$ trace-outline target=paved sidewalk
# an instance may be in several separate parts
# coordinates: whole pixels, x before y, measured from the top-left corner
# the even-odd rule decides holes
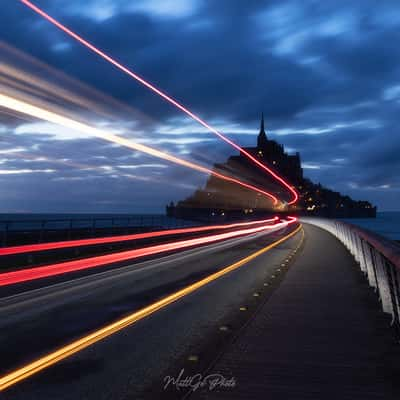
[[[273,400],[332,399],[339,400],[400,399],[400,345],[396,342],[393,330],[389,327],[390,317],[382,313],[376,296],[350,254],[338,240],[328,233],[316,227],[305,225],[306,240],[303,250],[294,262],[281,285],[237,339],[227,350],[209,373],[222,373],[227,378],[233,376],[237,383],[236,388],[197,392],[190,399],[268,399]]]

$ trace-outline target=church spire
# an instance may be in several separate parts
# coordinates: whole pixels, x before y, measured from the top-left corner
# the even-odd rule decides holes
[[[257,144],[259,148],[262,148],[266,146],[268,141],[265,130],[264,125],[264,116],[263,112],[261,116],[260,131],[257,140]]]
[[[265,134],[264,123],[264,116],[263,111],[261,117],[260,133],[260,134],[263,133]]]

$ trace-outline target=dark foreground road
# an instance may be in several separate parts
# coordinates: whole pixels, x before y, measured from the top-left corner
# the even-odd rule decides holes
[[[400,396],[400,347],[387,315],[382,313],[376,296],[351,256],[338,240],[325,231],[307,224],[301,232],[237,269],[132,325],[11,387],[0,394],[2,399],[69,399],[179,399],[189,397],[195,399],[260,399],[283,400],[289,399],[397,400]],[[112,321],[208,275],[256,251],[286,233],[272,235],[260,235],[203,248],[100,274],[8,299],[3,299],[0,317],[2,372],[28,361],[58,346]],[[183,378],[202,373],[202,379],[212,373],[224,377],[226,386],[211,390],[208,384],[194,392],[186,392],[182,386],[199,383],[199,378],[188,382]]]
[[[237,384],[232,390],[198,390],[191,400],[205,399],[210,400],[262,399],[277,400],[400,400],[400,344],[394,328],[390,327],[390,316],[383,313],[377,297],[351,255],[339,241],[327,232],[319,228],[305,224],[305,245],[300,257],[296,259],[282,283],[271,298],[263,305],[235,342],[230,344],[208,373],[218,373],[236,378]]]
[[[289,263],[285,262],[300,242],[301,232],[283,243],[189,295],[103,340],[15,385],[0,393],[1,399],[124,399],[176,397],[174,390],[163,390],[165,376],[175,376],[183,367],[188,371],[199,371],[205,368],[220,352],[279,283]],[[108,271],[26,292],[0,300],[0,333],[1,375],[26,364],[68,343],[162,298],[246,257],[290,232],[286,230],[275,233],[260,234],[221,243],[130,266]]]

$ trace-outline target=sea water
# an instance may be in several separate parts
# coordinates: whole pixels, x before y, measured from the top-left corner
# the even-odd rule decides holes
[[[372,218],[360,219],[356,218],[352,219],[347,219],[343,220],[353,224],[372,231],[393,240],[400,241],[400,212],[378,212],[376,218]]]

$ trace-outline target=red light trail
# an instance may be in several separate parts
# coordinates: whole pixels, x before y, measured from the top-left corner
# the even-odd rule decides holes
[[[251,234],[271,229],[277,229],[288,225],[297,221],[296,217],[290,217],[289,221],[282,222],[271,225],[266,225],[259,227],[244,229],[226,233],[211,235],[204,237],[145,247],[144,248],[131,250],[99,256],[65,262],[43,266],[3,273],[0,274],[0,286],[4,286],[19,283],[30,281],[52,276],[89,269],[113,263],[136,259],[140,257],[159,254],[165,252],[175,250],[179,250],[191,247]]]
[[[112,243],[160,237],[180,234],[201,232],[213,230],[228,229],[246,226],[258,225],[276,221],[278,217],[270,219],[231,224],[194,227],[157,231],[137,234],[125,235],[97,238],[78,240],[74,240],[55,242],[51,242],[39,244],[17,246],[0,248],[0,256],[28,253],[74,247],[77,247],[102,244],[108,244]]]
[[[243,154],[254,163],[274,177],[278,181],[291,192],[293,199],[287,204],[294,204],[298,199],[298,194],[290,184],[272,170],[266,166],[245,150],[234,142],[225,136],[198,116],[174,99],[120,63],[71,30],[28,0],[19,0],[28,7],[74,39],[134,79],[186,114],[227,143]]]
[[[249,262],[266,253],[295,235],[301,230],[301,226],[288,234],[263,248],[227,266],[223,267],[215,272],[203,278],[181,288],[153,302],[126,315],[119,319],[68,343],[47,354],[36,359],[0,377],[0,391],[3,391],[20,382],[52,366],[85,349],[138,322],[175,302],[215,281],[224,276],[248,264]]]

